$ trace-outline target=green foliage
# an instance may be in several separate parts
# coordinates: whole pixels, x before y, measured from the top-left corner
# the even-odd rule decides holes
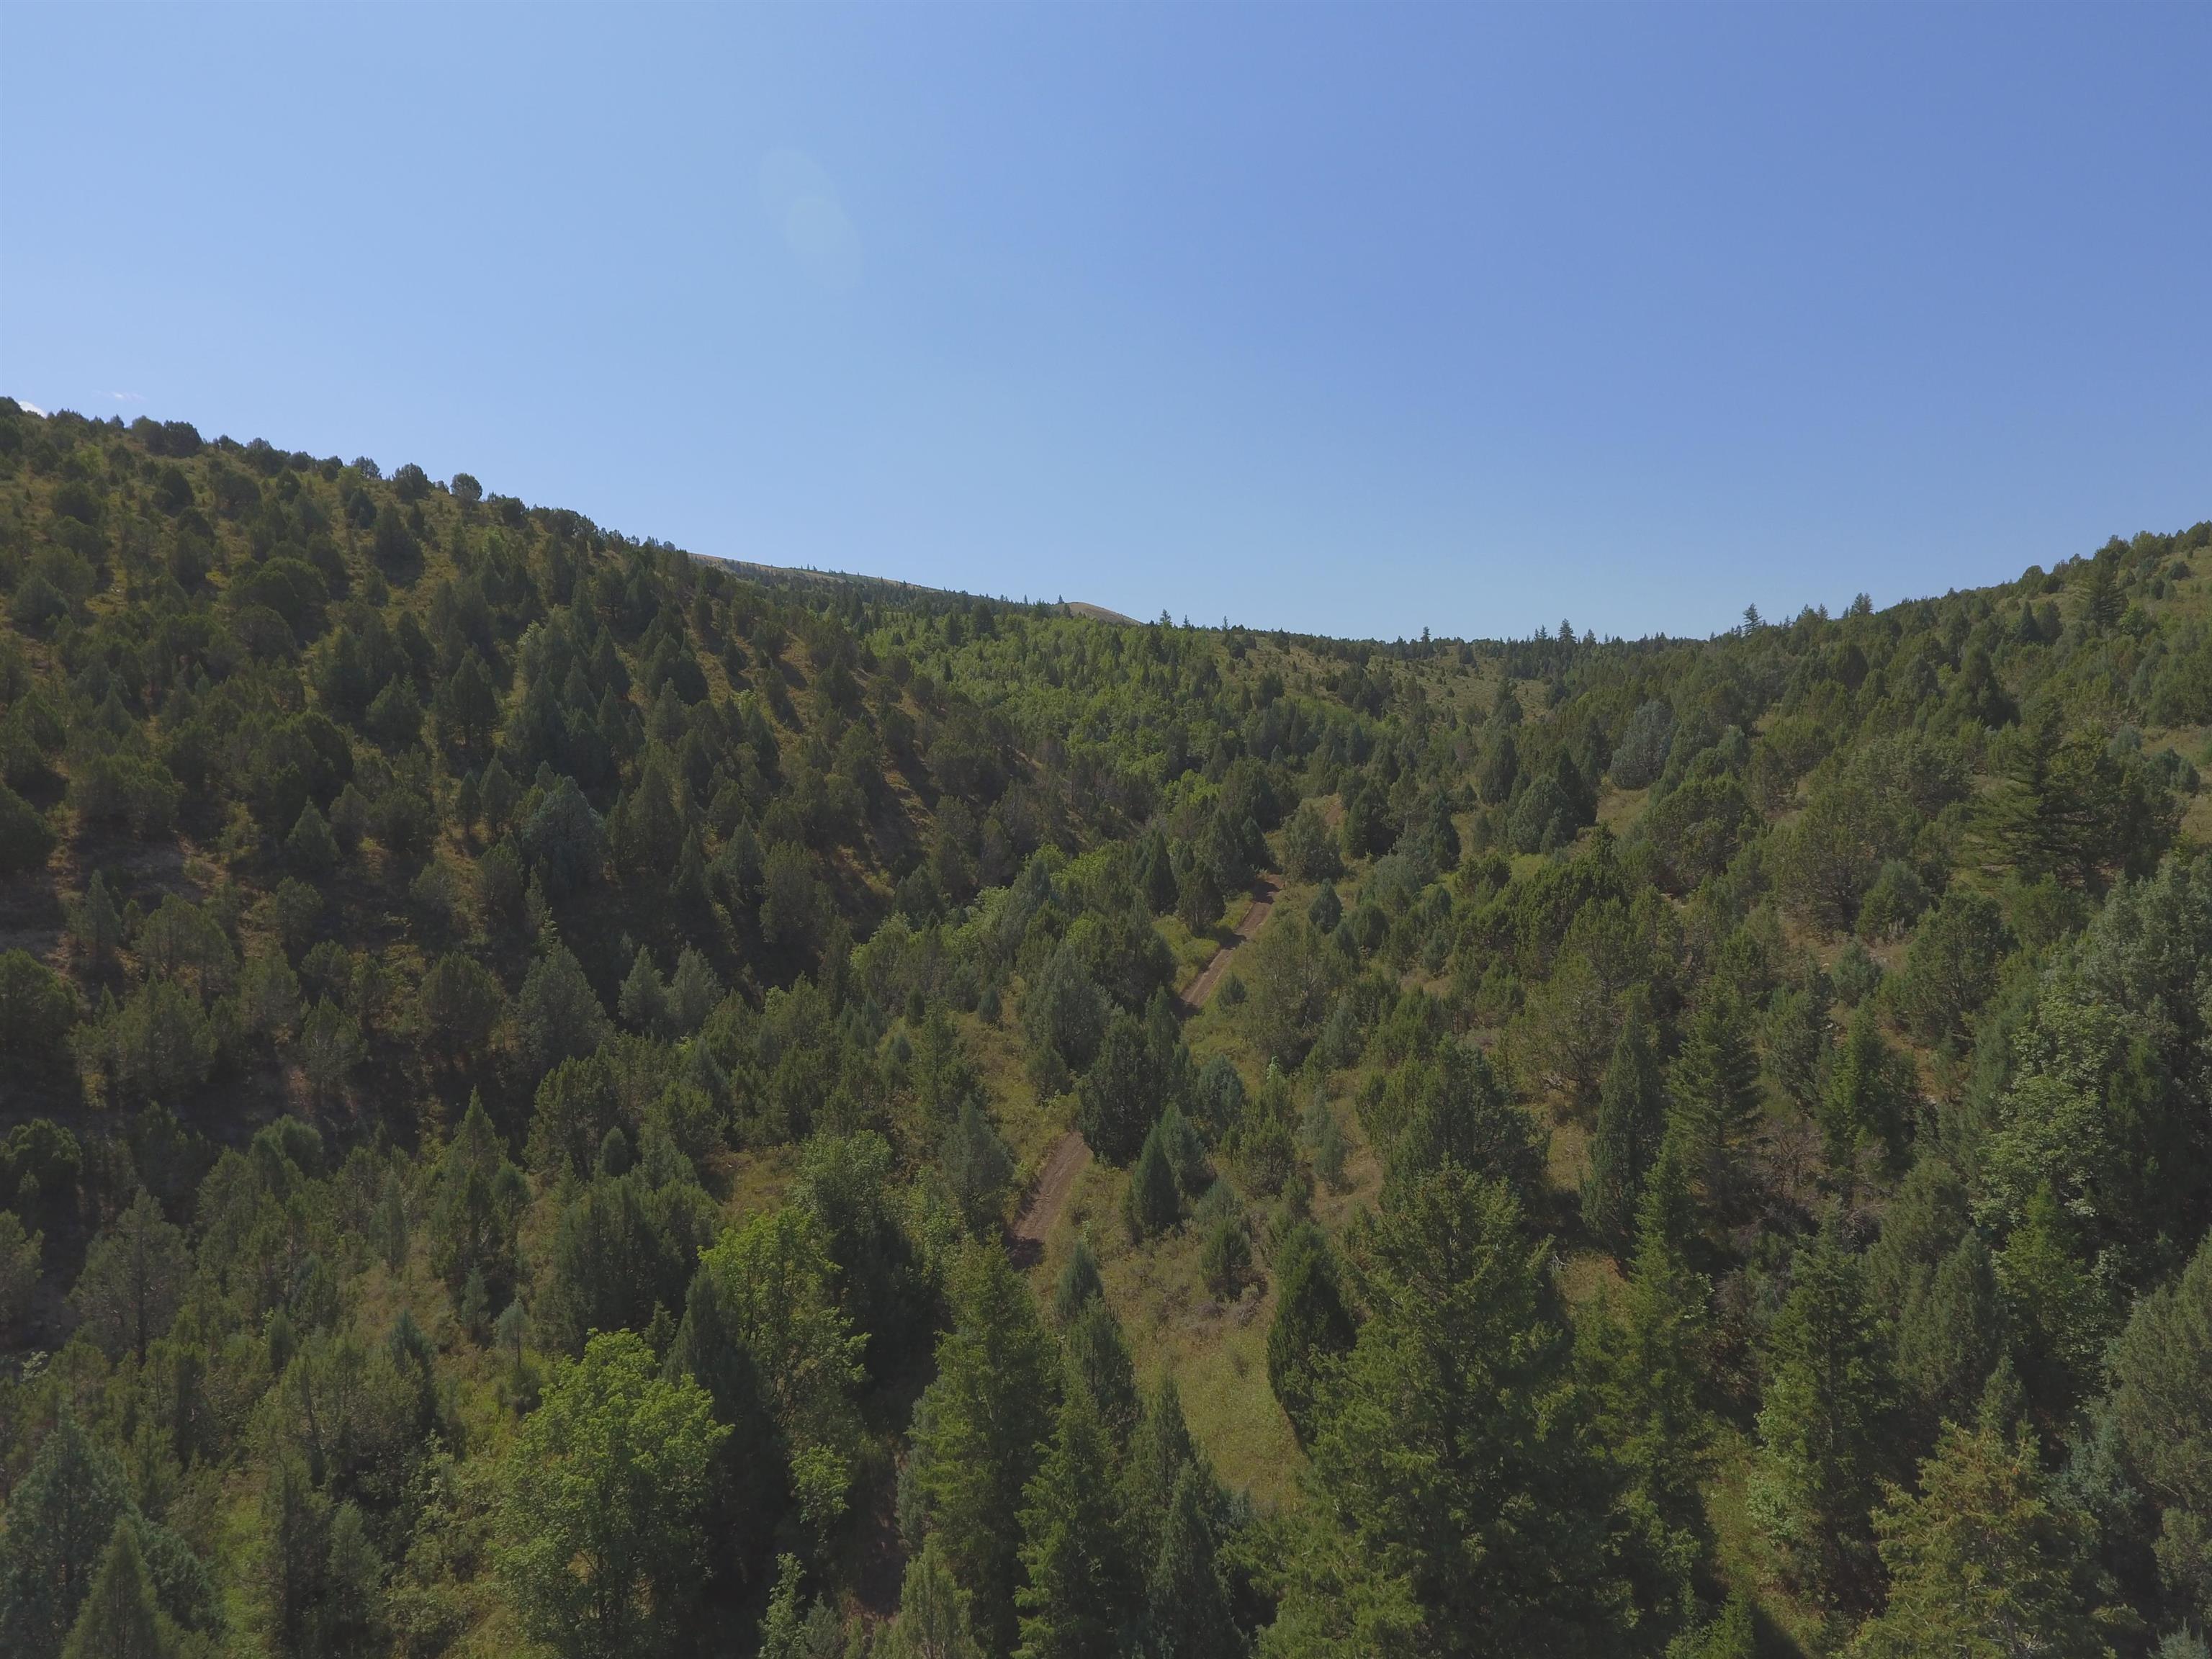
[[[706,1550],[700,1525],[708,1463],[728,1429],[714,1421],[708,1395],[693,1382],[663,1382],[643,1340],[626,1331],[594,1335],[580,1358],[556,1372],[538,1408],[526,1421],[504,1465],[497,1560],[528,1633],[561,1653],[598,1659],[659,1651],[696,1590]]]
[[[2053,1500],[2032,1437],[1985,1419],[1972,1431],[1947,1423],[1935,1455],[1921,1466],[1917,1493],[1893,1487],[1875,1523],[1890,1583],[1886,1609],[1863,1628],[1850,1651],[1867,1659],[1942,1653],[1979,1656],[2031,1651],[2072,1659],[2101,1659],[2113,1651],[2094,1614],[2093,1528],[2088,1517]]]
[[[1449,1163],[1402,1186],[1355,1240],[1359,1292],[1370,1312],[1341,1370],[1323,1387],[1313,1453],[1312,1554],[1290,1578],[1278,1638],[1284,1650],[1384,1650],[1418,1639],[1425,1652],[1508,1655],[1604,1643],[1624,1613],[1627,1590],[1612,1561],[1603,1466],[1588,1439],[1587,1408],[1571,1376],[1569,1334],[1552,1296],[1543,1246],[1530,1246],[1511,1191]]]
[[[53,845],[53,836],[38,811],[5,784],[0,781],[0,877],[43,866]]]
[[[955,1264],[949,1289],[951,1323],[938,1343],[936,1376],[916,1405],[907,1480],[917,1518],[909,1542],[935,1537],[957,1582],[971,1598],[971,1615],[986,1650],[1007,1651],[1015,1636],[1023,1495],[1040,1467],[1039,1445],[1052,1431],[1059,1366],[1026,1289],[997,1249],[980,1243],[968,1246]]]
[[[1781,1547],[1789,1570],[1808,1594],[1826,1603],[1851,1608],[1867,1606],[1878,1583],[1869,1516],[1889,1455],[1889,1423],[1894,1386],[1862,1267],[1830,1226],[1800,1249],[1792,1267],[1793,1286],[1769,1334],[1768,1382],[1758,1423],[1763,1456],[1753,1500],[1765,1526]]]
[[[1133,1239],[1146,1239],[1173,1226],[1180,1218],[1180,1201],[1176,1175],[1165,1150],[1158,1123],[1146,1135],[1142,1148],[1131,1170],[1123,1200],[1123,1219]]]
[[[2212,1512],[2191,1462],[2203,1367],[2190,1322],[2212,1195],[2209,893],[2180,814],[2202,782],[2173,733],[2212,714],[2212,661],[2195,588],[2212,527],[2141,538],[2001,587],[1681,640],[1344,641],[1085,617],[866,580],[721,566],[474,484],[0,403],[0,858],[14,908],[0,980],[9,1130],[0,1160],[0,1451],[11,1583],[89,1585],[118,1546],[118,1492],[151,1595],[183,1650],[441,1653],[531,1641],[500,1472],[595,1328],[644,1343],[646,1382],[703,1395],[717,1430],[682,1516],[614,1505],[633,1646],[726,1647],[761,1614],[776,1651],[837,1652],[894,1467],[912,1578],[887,1650],[1009,1652],[1021,1614],[1131,1652],[1749,1651],[1751,1607],[1711,1597],[1781,1564],[1830,1607],[1829,1645],[1878,1588],[1869,1510],[1898,1521],[1892,1606],[1976,1603],[1932,1566],[1998,1536],[2027,1585],[2094,1514],[2100,1580],[2075,1599],[2126,1649],[2212,1617]],[[1137,1409],[1134,1361],[1079,1241],[1045,1328],[1000,1249],[1013,1164],[1074,1110],[1152,1230],[1185,1212],[1221,1321],[1160,1319],[1182,1250],[1143,1249],[1115,1275],[1143,1360],[1195,1358],[1235,1482],[1255,1479],[1254,1372],[1213,1363],[1275,1281],[1268,1378],[1315,1459],[1311,1491],[1259,1506],[1221,1486],[1165,1389]],[[1050,1528],[1048,1603],[1022,1610],[1021,1514],[1066,1399],[1096,1410],[1109,1500],[1121,1561],[1109,1596]],[[1267,869],[1319,890],[1276,908],[1183,1042],[1168,991],[1232,903]],[[1996,1370],[2067,1460],[2044,1487],[1942,1441]],[[1765,1423],[1751,1518],[1780,1559],[1705,1537],[1712,1421]],[[1861,1297],[1812,1306],[1808,1211],[1835,1201],[1854,1240],[1878,1221]],[[1512,1225],[1393,1222],[1442,1182],[1506,1184]],[[39,1515],[66,1488],[99,1508],[58,1581]],[[118,1594],[80,1646],[143,1646],[144,1598]],[[1343,1231],[1376,1198],[1339,1117],[1350,1108],[1382,1171],[1382,1218]],[[1981,1471],[1893,1494],[1879,1484],[1928,1454]],[[56,1651],[83,1618],[55,1615],[7,1651]],[[1581,1226],[1556,1185],[1588,1147]],[[2008,1535],[1975,1492],[2045,1517]],[[556,1647],[599,1638],[538,1608]],[[1818,1586],[1832,1534],[1854,1581]]]
[[[0,1052],[33,1059],[46,1057],[55,1052],[79,1017],[76,997],[68,981],[23,950],[14,949],[0,954]]]
[[[1351,1349],[1356,1330],[1345,1301],[1339,1266],[1325,1234],[1310,1224],[1296,1227],[1275,1252],[1276,1305],[1267,1346],[1269,1384],[1303,1444],[1310,1443],[1315,1430],[1317,1395],[1331,1364]]]
[[[1644,999],[1638,997],[1626,1010],[1599,1094],[1597,1120],[1582,1192],[1583,1215],[1593,1235],[1621,1254],[1632,1237],[1646,1172],[1665,1127],[1664,1099]]]
[[[1063,1401],[1049,1449],[1024,1493],[1020,1556],[1024,1579],[1015,1597],[1021,1612],[1017,1659],[1110,1659],[1121,1650],[1118,1632],[1132,1594],[1131,1571],[1118,1524],[1105,1434],[1087,1391],[1071,1390]]]

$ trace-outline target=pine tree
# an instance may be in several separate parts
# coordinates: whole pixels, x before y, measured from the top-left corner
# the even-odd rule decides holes
[[[1091,1299],[1103,1297],[1103,1284],[1097,1258],[1089,1242],[1087,1231],[1079,1231],[1056,1282],[1053,1306],[1054,1322],[1064,1328],[1068,1325]]]
[[[1597,1121],[1590,1150],[1590,1168],[1583,1187],[1583,1217],[1593,1235],[1619,1255],[1633,1240],[1644,1176],[1664,1127],[1664,1103],[1644,994],[1631,994],[1600,1091]]]
[[[1593,1321],[1588,1334],[1603,1386],[1599,1433],[1630,1475],[1632,1511],[1644,1518],[1653,1550],[1669,1580],[1686,1589],[1709,1546],[1701,1486],[1712,1423],[1702,1395],[1711,1366],[1711,1283],[1691,1265],[1692,1219],[1686,1187],[1677,1156],[1668,1148],[1654,1168],[1640,1207],[1636,1248],[1625,1292],[1610,1315]]]
[[[127,1481],[114,1455],[95,1443],[72,1415],[65,1412],[42,1439],[29,1468],[9,1496],[6,1531],[0,1534],[0,1652],[26,1659],[54,1659],[76,1620],[119,1522],[136,1517]]]
[[[986,1650],[1004,1654],[1013,1644],[1021,1496],[1038,1467],[1040,1445],[1052,1428],[1059,1365],[1027,1287],[996,1245],[975,1243],[964,1249],[951,1275],[951,1324],[937,1346],[937,1375],[917,1404],[907,1480],[929,1534],[940,1539],[945,1559],[971,1600],[971,1617]]]
[[[1194,937],[1206,933],[1221,919],[1224,902],[1213,877],[1202,860],[1194,860],[1179,877],[1175,909],[1177,917]]]
[[[1134,1434],[1131,1437],[1123,1468],[1123,1511],[1127,1519],[1128,1539],[1134,1560],[1150,1561],[1156,1552],[1163,1519],[1184,1467],[1204,1462],[1189,1433],[1172,1373],[1166,1373],[1146,1402]]]
[[[1138,1421],[1140,1407],[1133,1362],[1120,1324],[1103,1297],[1090,1299],[1065,1329],[1064,1344],[1069,1386],[1086,1393],[1116,1448],[1126,1444]]]
[[[1157,828],[1149,832],[1139,848],[1137,885],[1151,915],[1162,916],[1176,908],[1177,897],[1176,878],[1164,834]]]
[[[1859,1149],[1872,1145],[1893,1161],[1903,1152],[1913,1083],[1911,1059],[1892,1048],[1881,1032],[1875,1006],[1870,999],[1856,1010],[1834,1063],[1822,1103],[1821,1121],[1831,1171],[1847,1173],[1854,1169]]]
[[[1979,1235],[1970,1229],[1930,1275],[1915,1282],[1895,1314],[1898,1377],[1917,1402],[1923,1423],[1931,1426],[1942,1418],[1962,1416],[2002,1352],[2003,1339],[2002,1314],[1990,1254]]]
[[[1326,1236],[1310,1222],[1295,1228],[1279,1248],[1275,1257],[1276,1307],[1267,1344],[1269,1382],[1302,1444],[1310,1443],[1314,1431],[1316,1388],[1328,1364],[1352,1348],[1355,1329],[1345,1303],[1336,1262]]]
[[[1972,1431],[1946,1424],[1935,1455],[1921,1465],[1917,1493],[1893,1486],[1875,1525],[1890,1583],[1886,1610],[1863,1629],[1851,1650],[1853,1659],[1913,1659],[1934,1654],[2050,1656],[2050,1659],[2110,1659],[2112,1650],[2099,1627],[2094,1603],[2094,1533],[2090,1517],[2055,1501],[2032,1437],[1985,1416]]]
[[[1145,1586],[1145,1619],[1150,1653],[1158,1659],[1231,1659],[1243,1649],[1218,1559],[1219,1541],[1215,1525],[1215,1489],[1211,1476],[1194,1462],[1183,1462],[1163,1519]]]
[[[1340,1371],[1324,1389],[1312,1461],[1316,1530],[1310,1555],[1294,1565],[1280,1616],[1285,1628],[1352,1651],[1407,1651],[1469,1656],[1605,1650],[1618,1641],[1627,1589],[1612,1566],[1613,1480],[1588,1437],[1585,1400],[1571,1376],[1570,1337],[1552,1285],[1549,1243],[1531,1245],[1510,1189],[1449,1164],[1391,1192],[1357,1243],[1367,1318]]]
[[[933,1538],[908,1564],[903,1578],[898,1618],[878,1637],[874,1659],[983,1659],[970,1626],[968,1595],[959,1586],[945,1560],[939,1543]]]
[[[1076,1127],[1096,1155],[1115,1165],[1127,1165],[1142,1148],[1161,1104],[1164,1082],[1142,1024],[1127,1012],[1114,1015],[1094,1061],[1079,1083]]]
[[[1736,1002],[1724,994],[1709,994],[1693,1019],[1669,1074],[1669,1091],[1674,1103],[1667,1133],[1678,1142],[1692,1191],[1709,1226],[1724,1224],[1740,1214],[1747,1194],[1743,1151],[1757,1122],[1759,1064]]]
[[[1062,1402],[1051,1446],[1024,1496],[1020,1558],[1026,1581],[1016,1595],[1021,1613],[1017,1659],[1113,1659],[1122,1650],[1121,1628],[1132,1602],[1129,1566],[1116,1513],[1109,1440],[1086,1391],[1071,1389]]]
[[[1159,1126],[1157,1122],[1147,1134],[1131,1172],[1122,1203],[1124,1219],[1131,1238],[1140,1242],[1171,1228],[1179,1218],[1177,1184],[1164,1147]]]
[[[89,1252],[70,1300],[88,1335],[112,1358],[129,1354],[143,1360],[149,1345],[167,1331],[183,1296],[191,1266],[182,1231],[167,1221],[152,1194],[143,1189]]]
[[[620,989],[617,1011],[623,1024],[647,1036],[666,1036],[670,1022],[668,991],[647,948],[639,946],[631,968]]]
[[[1845,1249],[1831,1221],[1795,1258],[1792,1288],[1770,1336],[1770,1381],[1758,1422],[1763,1456],[1754,1507],[1782,1549],[1797,1581],[1822,1603],[1850,1609],[1865,1606],[1877,1581],[1869,1519],[1887,1457],[1893,1382],[1860,1261]]]
[[[159,1610],[132,1524],[127,1520],[118,1521],[76,1621],[63,1649],[63,1659],[167,1659],[177,1650],[174,1632]]]

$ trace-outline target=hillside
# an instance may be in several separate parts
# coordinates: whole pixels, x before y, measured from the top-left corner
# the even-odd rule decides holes
[[[1331,641],[718,562],[453,478],[0,404],[0,1652],[263,1653],[1315,1654],[2191,1653],[2212,1620],[2212,870],[2198,772],[2212,721],[2212,524],[2112,544],[2002,586],[1682,640]],[[128,1617],[165,1646],[113,1646]]]

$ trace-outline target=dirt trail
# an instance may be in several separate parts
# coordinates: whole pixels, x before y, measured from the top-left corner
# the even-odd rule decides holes
[[[1091,1152],[1079,1133],[1073,1131],[1064,1133],[1052,1148],[1021,1213],[1008,1234],[1008,1250],[1017,1267],[1026,1268],[1042,1258],[1044,1241],[1066,1209],[1078,1178],[1091,1159]]]
[[[1019,1216],[1007,1234],[1007,1249],[1017,1267],[1026,1268],[1041,1259],[1045,1240],[1065,1212],[1077,1180],[1092,1156],[1079,1133],[1069,1130],[1053,1146]],[[1283,884],[1279,877],[1263,873],[1247,912],[1236,927],[1232,942],[1220,949],[1179,999],[1185,1013],[1195,1012],[1206,1004],[1224,976],[1234,950],[1254,937],[1266,921]]]
[[[1179,996],[1187,1012],[1194,1012],[1205,1006],[1226,974],[1235,949],[1255,936],[1266,921],[1283,884],[1281,878],[1270,873],[1261,876],[1250,906],[1235,927],[1233,943],[1218,950],[1196,979]]]

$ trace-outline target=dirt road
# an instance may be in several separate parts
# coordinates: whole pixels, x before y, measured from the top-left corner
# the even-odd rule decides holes
[[[1236,927],[1232,943],[1219,949],[1194,981],[1180,995],[1186,1012],[1194,1012],[1206,1005],[1227,972],[1234,950],[1255,936],[1267,919],[1283,884],[1280,877],[1263,873],[1259,878],[1251,905]]]
[[[1026,1268],[1041,1259],[1045,1241],[1066,1209],[1076,1182],[1092,1156],[1079,1133],[1070,1130],[1054,1145],[1020,1214],[1007,1234],[1007,1250],[1017,1266]],[[1220,948],[1198,976],[1179,996],[1185,1013],[1195,1012],[1207,1003],[1225,975],[1235,949],[1255,936],[1265,921],[1283,884],[1279,877],[1263,873],[1246,915],[1237,923],[1231,943]]]

